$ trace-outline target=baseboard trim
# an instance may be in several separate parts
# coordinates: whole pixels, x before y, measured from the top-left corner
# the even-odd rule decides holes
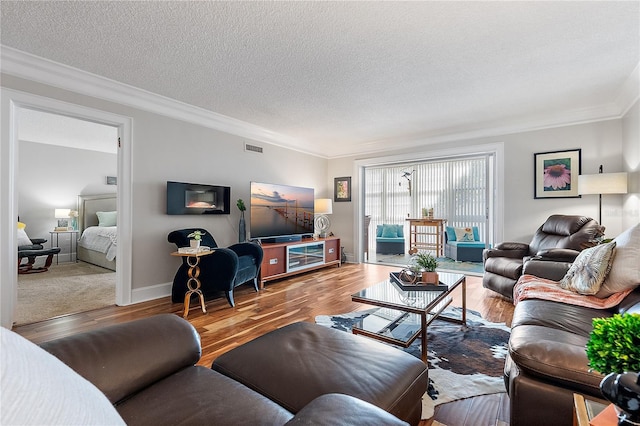
[[[138,289],[132,289],[131,300],[131,304],[135,304],[148,301],[170,296],[171,295],[172,283],[168,282],[169,283],[163,283]]]

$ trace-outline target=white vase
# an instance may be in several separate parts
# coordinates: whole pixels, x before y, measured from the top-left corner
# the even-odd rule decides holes
[[[190,247],[193,248],[199,248],[201,240],[197,240],[193,239],[191,240],[190,241]]]

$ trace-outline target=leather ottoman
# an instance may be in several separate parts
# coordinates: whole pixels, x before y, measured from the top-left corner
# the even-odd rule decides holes
[[[428,381],[426,365],[418,359],[402,351],[369,339],[310,323],[298,322],[270,332],[238,347],[217,358],[212,365],[213,369],[247,386],[295,414],[315,398],[328,393],[340,393],[356,397],[375,405],[411,424],[418,425],[421,415],[421,399],[427,388]]]

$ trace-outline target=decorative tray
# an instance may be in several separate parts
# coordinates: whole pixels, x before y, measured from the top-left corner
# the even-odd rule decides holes
[[[406,282],[400,279],[400,272],[390,272],[390,278],[393,282],[395,284],[403,290],[408,291],[443,291],[448,289],[448,285],[441,282],[438,284],[429,284],[422,282],[416,282],[414,283]]]
[[[196,254],[211,251],[210,247],[206,246],[200,246],[196,248],[188,247],[184,247],[178,248],[178,253],[183,254]]]

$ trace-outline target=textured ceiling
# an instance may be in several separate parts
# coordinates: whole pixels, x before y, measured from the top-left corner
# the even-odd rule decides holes
[[[20,112],[18,124],[18,139],[22,141],[40,143],[116,154],[117,148],[118,131],[116,127],[109,126],[69,117],[23,108]]]
[[[247,122],[285,136],[301,150],[330,157],[372,151],[384,144],[385,148],[432,142],[445,135],[479,132],[511,123],[558,123],[558,117],[571,116],[577,111],[611,106],[640,60],[640,1],[546,2],[269,2],[143,1],[51,2],[1,1],[1,44]]]

